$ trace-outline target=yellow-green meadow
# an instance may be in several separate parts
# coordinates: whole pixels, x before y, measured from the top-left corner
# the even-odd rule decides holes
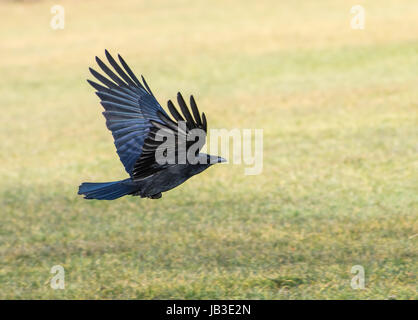
[[[247,1],[156,1],[65,0],[59,1],[1,1],[0,6],[0,98],[2,110],[0,133],[0,299],[417,299],[418,239],[418,4],[416,0],[364,1],[365,17],[364,30],[350,28],[352,1],[339,0]],[[155,201],[128,196],[114,201],[88,201],[77,195],[78,185],[84,181],[113,181],[128,177],[117,155],[97,97],[87,82],[89,66],[96,67],[94,56],[104,57],[105,48],[115,55],[119,52],[137,75],[143,74],[162,107],[180,91],[186,96],[193,94],[201,111],[207,115],[209,128],[264,129],[263,172],[255,176],[244,175],[245,164],[216,165]],[[65,9],[65,29],[51,29],[51,7],[57,3]],[[65,271],[65,290],[51,289],[52,266],[61,264]],[[365,269],[365,289],[353,289],[351,269],[358,264]]]

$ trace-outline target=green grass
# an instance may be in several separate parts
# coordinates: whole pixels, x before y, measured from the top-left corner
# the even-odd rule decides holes
[[[61,1],[66,10],[66,29],[54,32],[49,26],[51,1],[4,2],[0,4],[1,113],[0,194],[0,298],[81,299],[87,298],[272,299],[417,299],[418,183],[417,143],[418,139],[418,4],[415,0],[366,2],[366,29],[358,32],[349,28],[351,1],[212,1],[210,7],[205,1]],[[160,201],[128,197],[112,202],[86,201],[76,194],[80,181],[112,181],[126,176],[115,152],[110,133],[106,130],[98,100],[85,80],[96,55],[104,56],[104,48],[121,53],[136,72],[144,74],[162,105],[179,91],[196,96],[199,107],[207,114],[210,128],[264,128],[264,169],[259,176],[244,176],[244,165],[218,165],[163,196]],[[50,268],[55,265],[65,266],[66,290],[50,289]],[[350,267],[360,264],[366,269],[366,289],[352,290]]]

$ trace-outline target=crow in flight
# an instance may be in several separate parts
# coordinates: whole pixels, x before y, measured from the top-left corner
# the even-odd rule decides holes
[[[207,121],[204,113],[200,114],[193,96],[190,96],[191,113],[180,93],[176,97],[182,113],[182,116],[171,101],[168,101],[168,108],[171,114],[172,118],[167,114],[157,101],[144,78],[141,76],[143,85],[137,78],[122,57],[118,55],[120,66],[111,55],[105,49],[107,60],[114,70],[113,72],[103,61],[96,57],[97,64],[109,78],[90,68],[90,73],[102,84],[87,80],[90,85],[94,88],[105,110],[103,114],[106,119],[106,126],[112,133],[117,151],[121,161],[130,177],[125,180],[101,183],[93,183],[85,182],[80,185],[78,193],[84,195],[84,199],[112,200],[127,195],[139,196],[154,199],[162,198],[162,192],[170,190],[181,184],[193,176],[203,171],[213,164],[227,161],[221,157],[200,153],[200,149],[204,144],[207,131]],[[174,161],[159,161],[158,154],[169,159],[168,154],[174,155]],[[200,137],[195,131],[196,129],[203,133],[203,144],[195,139]],[[168,139],[170,135],[176,139]]]

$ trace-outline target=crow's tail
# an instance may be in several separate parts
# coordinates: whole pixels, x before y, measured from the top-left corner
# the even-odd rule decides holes
[[[131,183],[131,179],[126,179],[124,180],[111,182],[99,183],[95,183],[85,182],[80,185],[78,193],[84,195],[85,199],[111,200],[113,200],[132,193],[137,191],[138,187]]]

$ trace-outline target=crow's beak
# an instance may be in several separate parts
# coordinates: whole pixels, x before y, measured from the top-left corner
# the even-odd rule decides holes
[[[224,158],[220,157],[218,157],[218,163],[223,163],[228,161]]]
[[[208,163],[211,165],[213,165],[219,163],[227,162],[227,160],[223,158],[222,157],[209,155],[207,159],[208,159]]]

